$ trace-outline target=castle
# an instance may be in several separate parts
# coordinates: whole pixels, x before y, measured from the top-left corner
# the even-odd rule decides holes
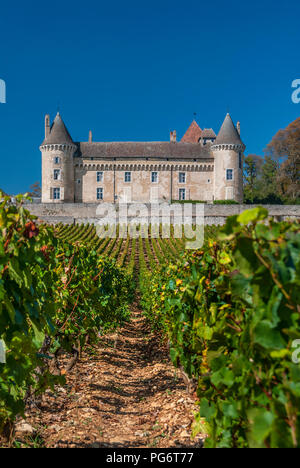
[[[240,124],[235,125],[228,113],[217,136],[211,128],[202,130],[194,120],[181,140],[177,142],[176,131],[170,132],[170,141],[162,142],[94,142],[90,130],[88,142],[74,142],[58,112],[51,126],[49,114],[45,118],[45,138],[40,147],[42,155],[42,203],[140,202],[144,203],[177,200],[200,200],[210,202],[214,200],[234,200],[242,204],[243,198],[243,154],[245,147],[240,136]]]

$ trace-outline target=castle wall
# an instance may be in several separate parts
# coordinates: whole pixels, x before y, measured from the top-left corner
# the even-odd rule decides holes
[[[59,204],[51,203],[42,203],[38,204],[26,205],[26,208],[33,214],[38,216],[39,220],[47,223],[54,224],[62,223],[67,224],[80,223],[97,223],[101,217],[97,215],[97,211],[98,203],[63,203]],[[220,205],[206,204],[204,207],[204,223],[210,225],[220,225],[225,223],[228,216],[234,215],[255,207],[255,205]],[[269,216],[274,216],[277,220],[294,219],[300,219],[300,205],[263,205],[269,212]],[[148,208],[150,214],[150,204],[145,204]],[[116,210],[118,210],[118,205],[116,204]]]
[[[126,160],[122,165],[122,161],[115,163],[104,161],[97,161],[97,164],[87,160],[81,163],[75,162],[75,202],[92,203],[97,201],[97,188],[103,188],[103,202],[114,202],[114,192],[116,196],[116,201],[122,202],[122,201],[147,203],[155,200],[166,201],[179,199],[179,189],[184,188],[186,200],[200,200],[209,201],[213,199],[214,182],[213,159],[199,163],[182,161],[166,162],[158,163],[154,161],[145,164],[145,161],[134,161]],[[157,183],[151,181],[151,173],[154,171],[158,173],[158,179]],[[97,182],[97,171],[103,171],[103,181]],[[125,182],[125,171],[131,172],[131,182]],[[185,172],[185,182],[181,183],[179,180],[179,172]]]

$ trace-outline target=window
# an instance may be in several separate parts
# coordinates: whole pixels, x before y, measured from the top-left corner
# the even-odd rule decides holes
[[[97,200],[103,200],[103,188],[97,188]]]
[[[179,200],[185,200],[186,198],[185,193],[185,189],[179,189]]]
[[[131,182],[131,172],[125,172],[124,179],[125,182]]]
[[[60,198],[60,188],[54,188],[53,191],[53,199],[55,200],[59,200]]]
[[[56,180],[60,180],[61,176],[61,172],[60,169],[54,169],[53,176],[55,181]]]
[[[179,183],[185,183],[186,181],[186,174],[183,172],[179,172]]]
[[[80,184],[81,182],[81,180],[79,179],[77,179],[77,183]]]
[[[60,164],[60,160],[61,162],[60,157],[56,156],[55,158],[54,156],[54,164]]]
[[[158,181],[158,172],[152,172],[151,175],[151,182],[153,183],[157,183]]]
[[[207,182],[210,183],[211,183],[211,179],[208,179]]]
[[[239,152],[239,169],[242,169],[242,154],[243,153]]]
[[[103,182],[103,172],[101,171],[97,171],[97,182]]]
[[[227,169],[226,172],[226,180],[233,180],[233,169]]]

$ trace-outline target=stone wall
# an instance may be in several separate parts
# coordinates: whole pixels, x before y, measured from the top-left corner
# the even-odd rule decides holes
[[[98,203],[44,203],[40,204],[27,205],[26,208],[33,214],[37,216],[40,220],[50,224],[56,224],[60,223],[69,224],[96,223],[101,217],[97,212]],[[254,205],[220,205],[206,204],[204,207],[204,212],[205,224],[212,225],[224,224],[228,216],[241,213],[247,209],[254,208]],[[270,216],[274,216],[277,220],[294,219],[300,219],[300,205],[264,205],[265,208],[268,209]],[[138,208],[138,205],[131,204],[131,209]],[[193,206],[195,216],[196,203]],[[115,205],[117,210],[119,205]],[[149,209],[151,205],[146,205]]]
[[[75,163],[75,201],[86,203],[95,203],[97,200],[97,188],[103,188],[103,200],[106,202],[113,202],[115,194],[117,202],[128,201],[139,201],[143,203],[148,203],[152,200],[170,200],[171,196],[174,200],[179,200],[179,189],[185,189],[185,194],[186,200],[201,200],[208,201],[213,200],[214,182],[214,173],[213,158],[205,159],[200,163],[181,161],[176,162],[172,161],[160,163],[156,161],[148,162],[129,160],[123,163],[111,164],[100,162],[92,162],[85,160],[81,163]],[[179,183],[179,172],[185,172],[185,183]],[[158,179],[157,182],[151,182],[151,172],[157,172]],[[97,171],[103,172],[103,180],[97,183]],[[131,182],[125,182],[125,172],[131,172]]]

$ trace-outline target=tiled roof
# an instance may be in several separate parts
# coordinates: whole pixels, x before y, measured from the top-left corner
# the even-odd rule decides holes
[[[101,142],[93,142],[91,143],[83,142],[78,144],[78,151],[77,155],[84,158],[90,158],[92,157],[100,159],[123,158],[153,158],[164,159],[168,158],[173,159],[200,159],[213,158],[209,148],[198,144],[185,143],[179,142],[175,143],[171,142]]]
[[[201,134],[201,138],[216,138],[216,135],[213,129],[204,129]]]
[[[198,143],[199,139],[201,136],[202,131],[198,124],[197,124],[195,120],[194,120],[184,135],[181,140],[181,142],[190,143]]]

